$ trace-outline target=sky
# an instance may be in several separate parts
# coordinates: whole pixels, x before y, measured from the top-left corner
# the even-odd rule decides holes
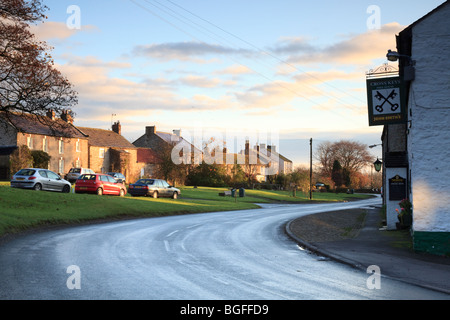
[[[146,126],[156,126],[157,131],[169,132],[180,128],[184,137],[198,144],[214,137],[217,144],[227,141],[228,150],[239,151],[246,136],[253,143],[275,144],[280,153],[294,162],[294,166],[308,164],[310,143],[313,138],[313,148],[326,141],[351,140],[370,145],[381,143],[382,126],[368,126],[365,73],[387,62],[386,55],[388,49],[396,50],[395,35],[445,1],[404,1],[318,0],[314,1],[292,0],[229,0],[225,1],[189,0],[109,0],[89,1],[43,0],[49,8],[47,20],[31,27],[36,36],[54,47],[52,53],[56,67],[68,78],[78,93],[78,104],[74,109],[76,126],[110,129],[112,122],[121,121],[123,136],[132,142],[144,134]],[[379,147],[370,149],[374,156],[382,156]]]

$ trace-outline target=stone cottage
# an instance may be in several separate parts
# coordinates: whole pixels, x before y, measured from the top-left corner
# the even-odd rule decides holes
[[[62,176],[69,171],[71,167],[88,166],[88,140],[86,135],[78,130],[73,124],[72,120],[68,114],[63,114],[62,118],[56,118],[54,112],[49,111],[46,116],[39,116],[28,114],[11,113],[7,116],[0,113],[0,146],[5,147],[18,147],[22,145],[27,145],[30,150],[41,150],[49,154],[51,158],[48,169],[54,171]],[[13,173],[9,171],[9,155],[4,152],[1,170],[2,174],[1,179],[8,180]]]
[[[137,154],[137,147],[131,143],[121,135],[121,125],[119,121],[112,125],[112,130],[108,130],[95,128],[81,127],[76,127],[87,137],[88,145],[87,159],[88,157],[87,167],[88,167],[96,172],[102,173],[113,172],[119,172],[125,175],[127,182],[133,181],[139,177],[141,167],[138,163]]]

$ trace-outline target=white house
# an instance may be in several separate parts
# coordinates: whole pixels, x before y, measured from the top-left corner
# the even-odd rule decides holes
[[[444,255],[450,255],[450,198],[449,194],[450,180],[450,169],[449,165],[450,153],[450,70],[449,66],[450,56],[450,3],[447,1],[400,32],[397,38],[397,49],[399,54],[405,56],[399,60],[400,76],[409,80],[407,110],[408,118],[403,130],[405,138],[408,166],[400,173],[407,175],[408,181],[407,192],[413,206],[413,221],[412,230],[414,247],[415,251],[422,251]]]

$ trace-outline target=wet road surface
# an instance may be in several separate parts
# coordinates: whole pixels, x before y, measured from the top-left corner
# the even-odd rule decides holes
[[[133,220],[75,227],[26,235],[0,245],[0,299],[154,299],[173,300],[178,299],[201,300],[222,299],[240,300],[339,299],[449,299],[447,295],[417,287],[386,278],[381,278],[381,289],[368,289],[367,284],[369,274],[310,253],[298,247],[284,232],[284,227],[287,222],[299,216],[318,212],[376,205],[380,205],[380,198],[348,203],[287,205],[283,204],[263,205],[262,209],[187,215]]]

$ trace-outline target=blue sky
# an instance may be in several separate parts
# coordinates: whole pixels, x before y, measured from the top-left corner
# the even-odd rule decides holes
[[[321,142],[349,139],[369,144],[380,143],[381,127],[368,127],[365,88],[365,72],[386,62],[385,56],[388,49],[395,49],[395,34],[445,1],[355,1],[247,0],[243,1],[171,0],[133,0],[79,1],[45,0],[45,4],[50,8],[47,21],[34,27],[36,35],[54,46],[53,55],[57,66],[72,82],[79,93],[79,104],[75,109],[75,125],[109,129],[112,121],[121,121],[123,135],[132,142],[145,132],[145,126],[156,125],[158,130],[169,132],[180,128],[184,134],[190,136],[201,131],[206,137],[213,132],[226,132],[227,136],[246,134],[261,135],[275,133],[279,139],[278,151],[298,164],[305,162],[309,156],[309,139],[313,138],[315,145]],[[367,21],[379,23],[373,29],[368,27]],[[69,29],[70,24],[80,22],[79,28]],[[79,12],[67,10],[72,5],[79,7]],[[373,149],[374,155],[381,156],[381,150]],[[367,10],[375,5],[378,11]]]

